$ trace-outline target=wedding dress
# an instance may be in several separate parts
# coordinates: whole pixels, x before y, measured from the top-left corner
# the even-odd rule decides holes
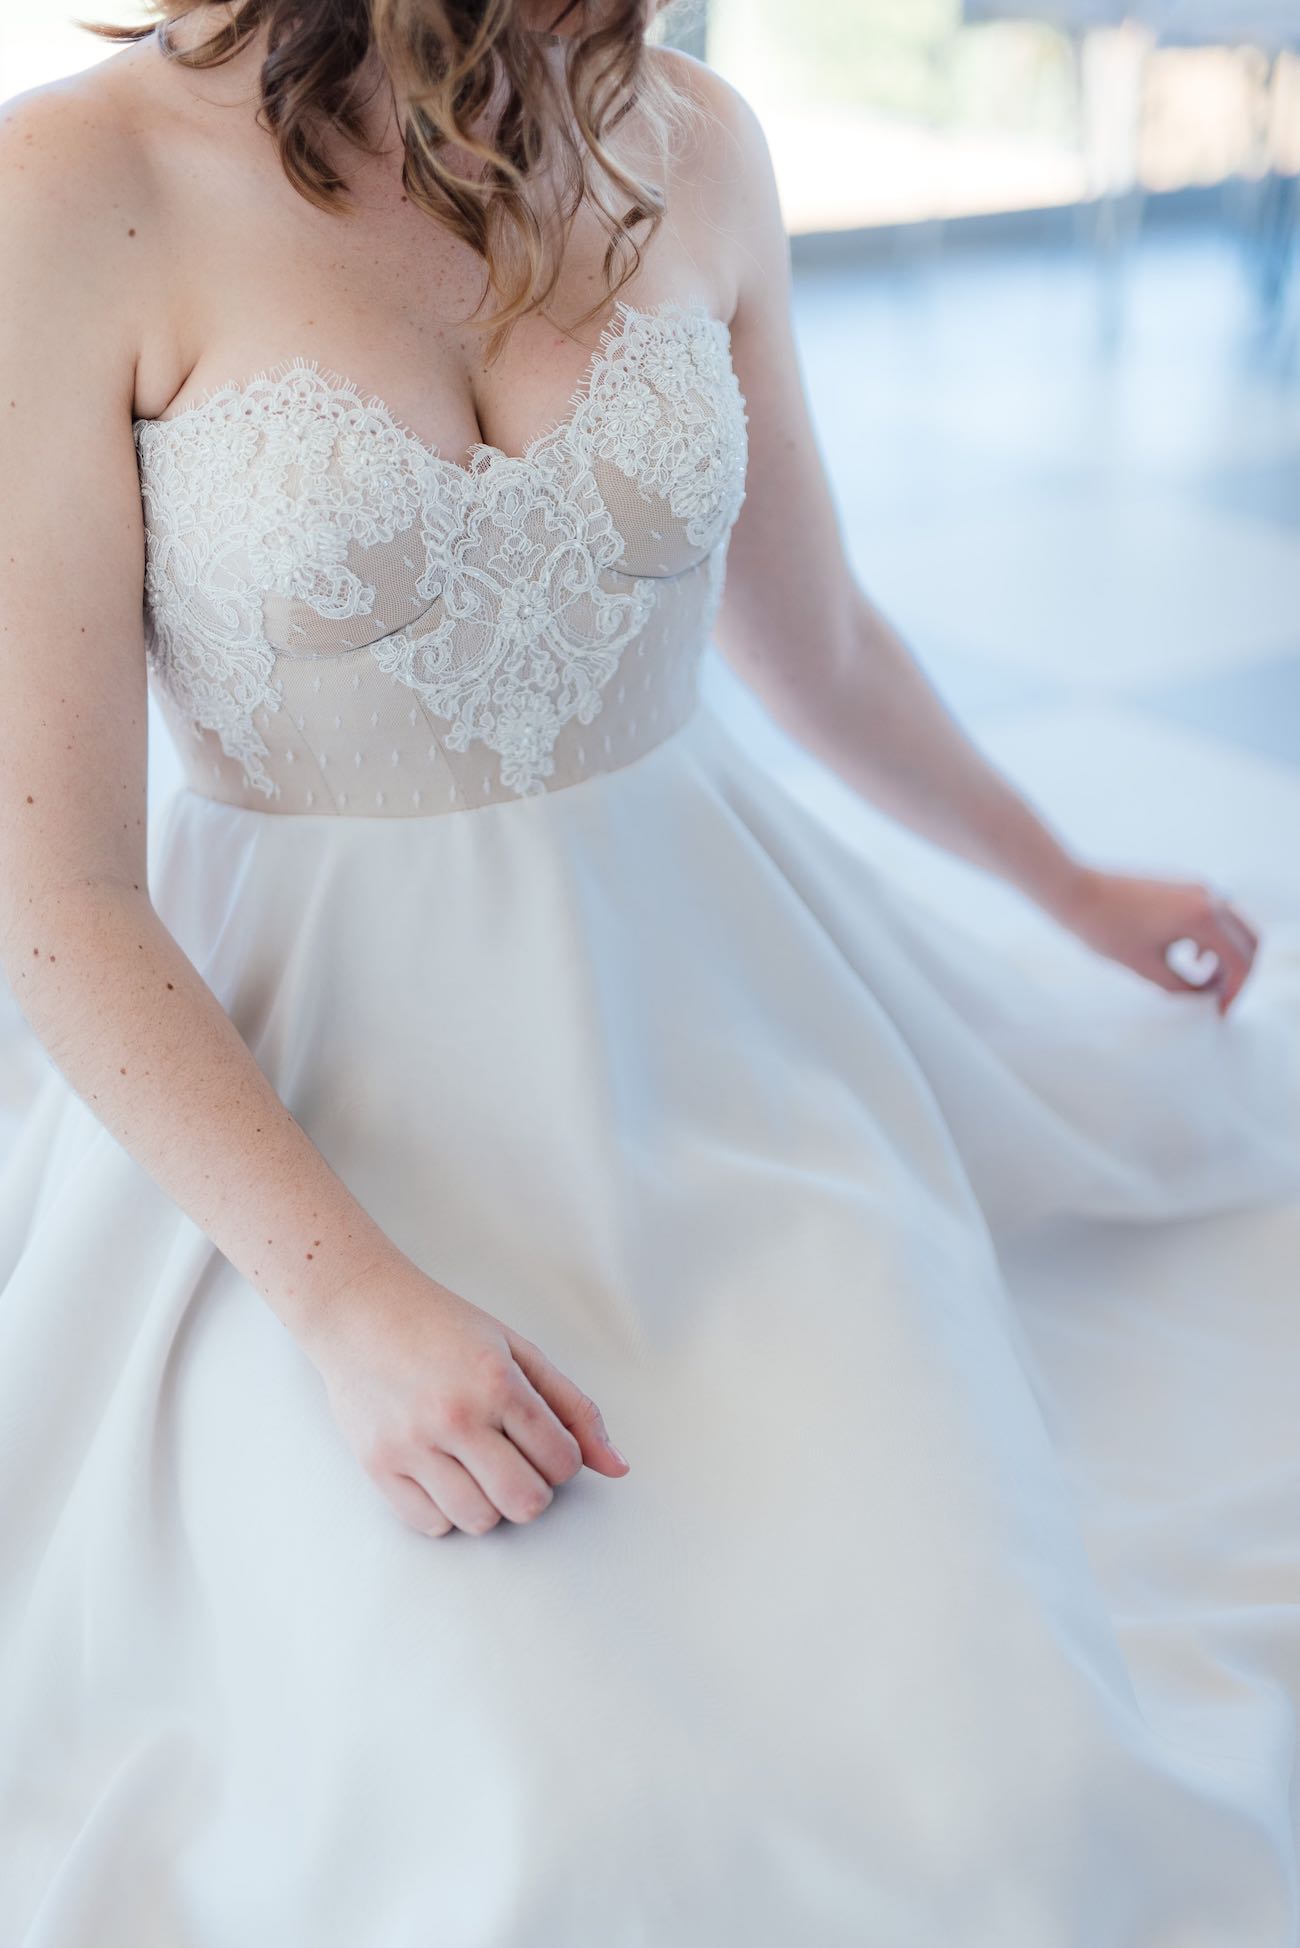
[[[360,1201],[424,1270],[524,1333],[597,1401],[632,1470],[616,1481],[582,1470],[536,1522],[430,1541],[401,1524],[343,1442],[315,1369],[269,1308],[48,1065],[0,1181],[0,1938],[11,1948],[1165,1948],[1282,1948],[1297,1941],[1295,1706],[1300,1694],[1300,1440],[1290,1413],[1300,1347],[1296,957],[1273,942],[1229,1020],[1092,959],[1071,1000],[943,923],[758,767],[697,684],[746,481],[747,418],[724,325],[699,301],[618,307],[564,419],[515,457],[485,444],[453,464],[345,377],[298,358],[135,428],[147,538],[145,614],[150,680],[187,770],[150,825],[151,896],[286,1103]]]

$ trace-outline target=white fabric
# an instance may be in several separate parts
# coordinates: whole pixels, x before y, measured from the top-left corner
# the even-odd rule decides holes
[[[161,915],[229,1011],[281,1096],[356,1194],[417,1263],[526,1333],[596,1398],[633,1468],[621,1481],[580,1473],[535,1523],[430,1542],[399,1523],[342,1442],[313,1369],[268,1308],[50,1070],[0,1182],[0,1912],[14,1948],[781,1948],[1293,1948],[1297,1926],[1292,1759],[1300,1678],[1300,1466],[1294,1426],[1300,1207],[1296,1055],[1300,961],[1278,935],[1229,1020],[1081,956],[1067,999],[935,918],[766,775],[700,699],[673,731],[625,762],[435,818],[286,810],[177,789],[150,827],[150,888]]]

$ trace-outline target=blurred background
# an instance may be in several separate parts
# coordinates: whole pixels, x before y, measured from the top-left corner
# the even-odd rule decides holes
[[[712,64],[748,97],[768,130],[792,244],[797,329],[813,414],[855,569],[984,746],[1076,843],[1113,862],[1219,878],[1266,920],[1272,888],[1296,883],[1300,804],[1300,193],[1300,0],[706,0],[672,8],[661,31]],[[876,853],[898,855],[918,889],[981,926],[1037,925],[1012,897],[888,827],[788,742],[714,655],[705,667],[712,698],[793,790]],[[0,0],[0,98],[112,55],[53,0]],[[171,784],[171,751],[155,725],[150,791]]]
[[[798,332],[814,416],[856,570],[984,747],[1079,846],[1114,865],[1211,877],[1232,889],[1263,923],[1300,890],[1300,0],[715,0],[672,18],[674,32],[742,89],[767,128],[792,241]],[[777,732],[714,660],[712,690],[795,790],[878,854],[895,857],[913,886],[970,924],[1048,951],[1038,920],[1017,899],[878,821]]]

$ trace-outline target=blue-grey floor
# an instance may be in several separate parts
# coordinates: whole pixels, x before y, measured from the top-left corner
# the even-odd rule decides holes
[[[1266,322],[1238,244],[1220,232],[1170,228],[1143,238],[1114,280],[1080,247],[927,251],[908,264],[800,272],[796,282],[797,327],[813,414],[857,575],[918,653],[952,706],[995,757],[1079,844],[1115,859],[1247,882],[1300,871],[1300,354],[1294,309]],[[717,696],[799,790],[838,820],[858,822],[858,808],[765,722],[714,657],[709,675]],[[939,873],[944,897],[984,895]],[[928,854],[913,852],[908,870],[930,870]],[[891,847],[893,835],[873,829],[873,845]]]
[[[1095,260],[1078,250],[1029,250],[1017,257],[956,255],[912,274],[805,277],[799,291],[799,321],[813,401],[860,572],[907,621],[955,699],[1007,701],[1007,681],[1024,696],[1122,694],[1181,719],[1233,731],[1300,758],[1300,723],[1279,726],[1275,704],[1300,673],[1300,373],[1284,332],[1270,341],[1230,240],[1147,237],[1123,277],[1115,329]]]

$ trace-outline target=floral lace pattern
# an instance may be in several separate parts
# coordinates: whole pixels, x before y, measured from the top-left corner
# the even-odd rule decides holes
[[[457,533],[445,557],[435,551],[418,588],[439,618],[431,628],[416,625],[375,642],[371,651],[380,667],[415,690],[435,715],[448,721],[447,748],[464,752],[476,738],[498,755],[503,783],[520,795],[539,791],[553,771],[552,749],[559,730],[573,717],[589,725],[601,707],[601,690],[617,666],[622,650],[644,627],[657,599],[654,580],[640,577],[609,590],[602,583],[604,571],[618,569],[623,542],[584,465],[571,462],[566,445],[561,451],[517,461],[504,456],[480,469],[468,492]]]
[[[339,654],[360,645],[323,626],[363,618],[362,637],[377,667],[406,686],[445,727],[445,748],[463,753],[477,740],[498,758],[502,786],[520,796],[547,790],[556,738],[568,722],[592,723],[624,651],[645,629],[669,580],[702,568],[715,609],[726,539],[744,498],[747,415],[729,355],[729,329],[697,302],[640,310],[620,302],[564,418],[515,456],[480,442],[466,466],[446,459],[353,383],[306,360],[221,386],[168,420],[135,422],[146,531],[145,616],[149,667],[195,732],[211,731],[264,797],[279,795],[254,717],[281,708],[281,657]],[[648,529],[664,549],[684,541],[691,557],[660,572],[635,572],[628,562],[628,498],[659,520],[665,503],[679,531]],[[268,605],[296,616],[293,645],[268,639]],[[412,620],[391,627],[395,562]],[[610,508],[610,468],[624,484],[617,518]]]
[[[744,457],[735,416],[717,408],[735,385],[725,333],[697,331],[691,312],[634,315],[632,324],[618,333],[595,368],[575,416],[574,438],[588,443],[593,454],[612,461],[644,491],[661,495],[684,524],[687,538],[694,546],[711,547],[721,529],[730,526],[739,508],[738,481],[743,474]]]

